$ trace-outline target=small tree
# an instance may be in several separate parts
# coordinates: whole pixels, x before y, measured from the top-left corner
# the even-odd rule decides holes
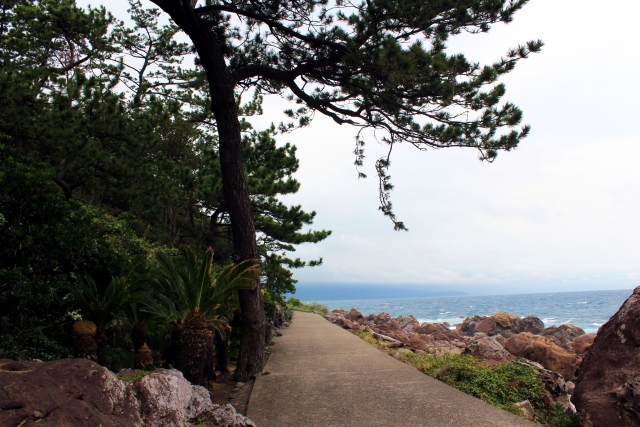
[[[204,385],[211,377],[213,365],[213,332],[223,333],[229,323],[218,311],[221,305],[237,291],[243,289],[250,289],[260,273],[256,260],[248,260],[240,264],[228,266],[217,274],[212,274],[213,251],[209,249],[202,260],[198,261],[195,252],[183,246],[181,259],[177,261],[159,253],[158,258],[160,263],[162,277],[159,282],[160,289],[156,296],[146,296],[146,310],[173,325],[172,342],[174,352],[173,358],[176,368],[180,369],[188,380],[196,384]]]
[[[122,277],[116,277],[112,278],[108,286],[101,289],[91,277],[87,276],[84,281],[82,279],[79,284],[70,288],[70,294],[80,308],[81,313],[85,320],[90,320],[95,323],[96,328],[97,357],[99,365],[108,366],[109,362],[107,358],[107,339],[105,333],[107,326],[123,312],[126,305],[132,302],[132,297],[129,292],[126,280]]]
[[[512,104],[498,105],[505,92],[504,84],[496,84],[498,77],[513,70],[517,61],[541,49],[542,41],[530,42],[509,51],[506,57],[487,67],[471,63],[462,55],[447,55],[445,42],[450,35],[462,32],[486,32],[494,22],[511,22],[514,15],[528,0],[371,0],[356,2],[349,0],[272,0],[259,2],[242,0],[207,0],[198,8],[198,0],[153,0],[191,38],[209,82],[211,106],[220,136],[220,161],[224,191],[233,227],[234,251],[237,261],[257,258],[258,250],[242,156],[241,126],[237,116],[236,89],[255,87],[264,92],[284,95],[300,104],[299,110],[287,112],[302,125],[309,123],[311,110],[328,116],[338,123],[382,131],[390,153],[375,163],[380,183],[380,210],[393,221],[396,230],[405,229],[404,223],[395,219],[388,196],[392,187],[387,172],[394,143],[406,141],[419,148],[470,147],[478,150],[481,159],[492,161],[499,150],[511,150],[529,133],[529,127],[500,133],[521,123],[522,112]],[[264,319],[259,286],[240,293],[240,302],[247,324],[243,331],[236,380],[247,380],[261,369],[264,352]],[[362,164],[364,141],[359,131],[355,149],[357,166]]]

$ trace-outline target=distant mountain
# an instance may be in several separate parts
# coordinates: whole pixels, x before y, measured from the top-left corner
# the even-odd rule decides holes
[[[450,290],[443,287],[421,287],[409,285],[377,285],[355,284],[296,284],[297,290],[293,296],[304,302],[336,300],[371,299],[405,298],[426,297],[458,296],[467,295],[467,293],[462,291]]]

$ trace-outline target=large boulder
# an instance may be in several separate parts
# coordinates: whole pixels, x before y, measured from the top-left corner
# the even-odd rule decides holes
[[[403,317],[401,322],[399,322],[399,325],[402,330],[408,332],[417,332],[417,329],[420,328],[420,322],[412,315],[410,314],[404,317]]]
[[[351,321],[360,322],[364,320],[364,316],[357,310],[354,308],[352,308],[347,315],[347,316]]]
[[[504,312],[499,312],[480,321],[475,327],[474,333],[483,332],[490,336],[496,335],[505,331],[511,331],[514,333],[518,333],[524,331],[524,323],[518,316]]]
[[[599,427],[640,426],[640,388],[638,382],[640,371],[640,287],[637,287],[614,316],[600,328],[593,344],[586,353],[580,368],[580,372],[575,382],[575,388],[572,400],[576,407],[579,418],[583,426]]]
[[[489,366],[516,360],[516,358],[503,348],[503,347],[494,337],[482,337],[484,338],[477,339],[468,344],[466,348],[465,353],[473,355],[484,360],[484,364]]]
[[[544,405],[549,407],[555,404],[561,404],[565,410],[569,410],[575,412],[570,400],[569,395],[570,393],[568,385],[565,381],[564,377],[558,373],[544,368],[541,364],[525,359],[520,359],[516,363],[525,366],[533,368],[538,371],[538,376],[544,385],[545,389],[542,399]]]
[[[422,334],[428,334],[426,335],[441,333],[445,333],[447,332],[447,328],[439,324],[423,323],[423,324],[419,326],[414,328],[415,331]]]
[[[137,381],[136,385],[140,395],[141,408],[146,424],[158,427],[190,427],[190,422],[202,414],[214,408],[208,392],[204,387],[191,385],[178,370],[171,370],[159,369]]]
[[[391,316],[386,312],[381,312],[376,316],[373,323],[377,325],[389,323],[391,320]]]
[[[573,350],[572,345],[573,340],[577,337],[585,334],[584,330],[576,326],[569,324],[563,324],[558,327],[554,326],[550,326],[539,333],[544,336],[555,338],[559,342],[561,346],[567,350]]]
[[[344,317],[338,317],[333,320],[333,323],[345,329],[354,329],[358,327],[359,325],[358,323]]]
[[[589,348],[591,347],[595,339],[596,335],[595,333],[586,334],[576,337],[572,342],[572,348],[574,352],[581,356],[584,356]]]
[[[525,332],[512,336],[504,344],[504,348],[513,355],[517,357],[523,357],[539,363],[547,369],[557,372],[566,379],[572,379],[580,363],[580,359],[576,353],[566,350],[559,346],[555,340],[550,338]]]
[[[143,425],[140,404],[133,385],[120,381],[112,372],[92,361],[85,359],[64,359],[56,361],[43,363],[29,362],[14,362],[7,360],[0,360],[0,416],[0,425],[4,427],[27,426],[70,426],[136,427]]]
[[[325,319],[332,323],[336,323],[337,319],[347,317],[348,313],[346,311],[339,309],[335,309],[330,312],[324,315]]]
[[[462,323],[461,323],[456,327],[459,331],[465,335],[469,336],[473,336],[475,332],[475,329],[480,322],[486,318],[486,316],[481,316],[475,315],[472,317],[468,317],[464,319]]]
[[[544,324],[542,320],[537,317],[533,316],[528,316],[524,318],[523,317],[522,321],[524,325],[524,328],[522,332],[528,332],[534,334],[539,334],[544,328]]]
[[[0,359],[0,384],[12,386],[0,388],[0,427],[40,427],[51,426],[80,427],[92,426],[113,427],[194,427],[199,419],[210,420],[220,419],[235,420],[235,424],[216,424],[211,421],[209,425],[233,427],[255,427],[255,424],[240,414],[231,414],[229,408],[213,404],[206,389],[191,385],[177,370],[157,370],[132,384],[121,380],[109,370],[85,359],[65,359],[51,362],[16,362]]]

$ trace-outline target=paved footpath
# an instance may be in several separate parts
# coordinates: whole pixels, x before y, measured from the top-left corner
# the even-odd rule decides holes
[[[247,416],[260,427],[332,427],[347,426],[368,427],[372,426],[479,427],[535,427],[536,424],[487,404],[423,374],[375,348],[349,332],[327,321],[320,315],[296,312],[291,327],[282,329],[283,336],[278,338],[264,371],[271,374],[257,377],[249,403]]]

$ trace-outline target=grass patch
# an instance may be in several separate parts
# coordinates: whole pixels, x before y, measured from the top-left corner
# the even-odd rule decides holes
[[[536,421],[549,427],[580,427],[580,425],[576,415],[565,412],[563,406],[560,404],[554,404],[551,408],[543,409],[536,411]]]
[[[371,332],[362,332],[355,334],[360,338],[364,340],[364,341],[377,348],[384,351],[389,350],[389,349],[388,345],[382,342],[375,338]]]
[[[286,302],[288,309],[296,311],[306,312],[310,312],[324,315],[329,312],[328,308],[324,305],[314,302],[308,304],[302,303],[299,299],[291,297]]]
[[[129,376],[126,376],[116,375],[119,380],[131,383],[133,383],[138,380],[150,374],[153,371],[140,370]]]

